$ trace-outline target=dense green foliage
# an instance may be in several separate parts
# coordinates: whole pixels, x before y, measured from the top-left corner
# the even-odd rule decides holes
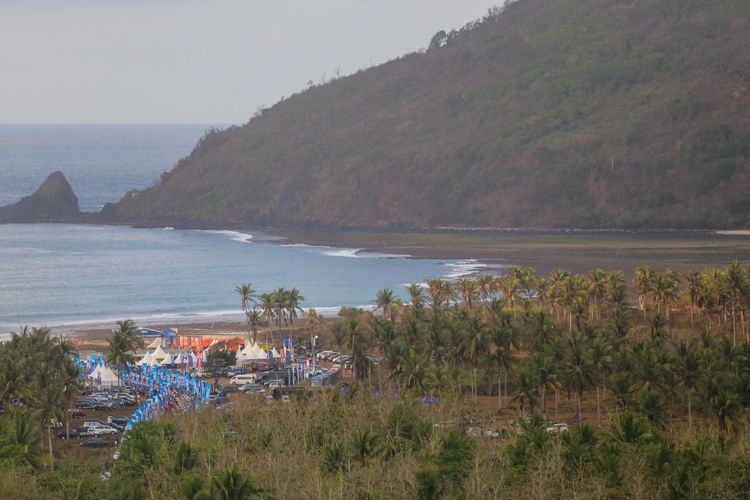
[[[484,275],[452,281],[430,279],[426,288],[411,285],[408,304],[387,289],[376,293],[374,313],[345,307],[325,338],[353,356],[348,388],[295,392],[288,403],[251,395],[233,395],[233,404],[136,424],[123,443],[119,460],[105,464],[112,476],[101,481],[102,464],[66,458],[58,461],[58,470],[35,469],[42,448],[38,424],[29,426],[26,408],[0,419],[0,479],[9,498],[311,498],[567,498],[575,496],[669,498],[745,498],[750,492],[750,357],[747,316],[750,309],[750,266],[735,262],[725,268],[680,274],[639,267],[631,284],[624,281],[623,272],[594,269],[585,276],[562,271],[539,277],[531,268],[515,267],[498,276]],[[40,331],[15,337],[1,352],[57,352],[60,347]],[[570,432],[551,432],[551,422],[569,422]],[[314,313],[306,326],[315,333],[323,327]]]
[[[437,34],[429,49],[307,90],[266,109],[243,126],[208,133],[190,154],[151,189],[128,195],[107,213],[131,221],[303,224],[312,223],[358,226],[627,227],[745,227],[750,219],[750,199],[747,194],[750,115],[747,81],[750,76],[750,4],[743,0],[606,0],[521,0],[458,31]]]
[[[0,417],[0,465],[7,464],[37,468],[46,463],[54,467],[52,432],[56,423],[64,423],[68,429],[70,420],[67,410],[75,401],[79,384],[79,371],[69,356],[72,346],[63,339],[53,339],[48,328],[36,328],[32,330],[24,329],[18,334],[13,334],[9,342],[0,343],[0,402],[9,415]],[[45,432],[47,450],[43,449],[41,430]]]

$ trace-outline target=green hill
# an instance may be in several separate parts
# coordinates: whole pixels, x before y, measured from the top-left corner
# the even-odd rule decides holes
[[[750,1],[736,0],[520,0],[460,30],[435,37],[429,49],[304,91],[268,108],[241,127],[210,133],[154,187],[128,195],[109,211],[125,221],[170,220],[209,223],[240,222],[285,225],[326,224],[357,227],[406,226],[565,227],[738,227],[750,224],[750,93]]]

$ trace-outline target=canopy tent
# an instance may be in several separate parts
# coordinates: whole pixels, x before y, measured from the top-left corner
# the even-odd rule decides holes
[[[271,351],[271,356],[272,354],[273,359],[279,359],[280,357],[280,355],[278,351],[277,351],[274,346]]]
[[[160,347],[161,347],[162,343],[161,337],[155,339],[145,348],[148,350],[155,350]]]
[[[159,363],[160,366],[168,366],[174,364],[174,360],[173,355],[167,353],[166,355]]]
[[[119,382],[116,374],[109,367],[100,365],[87,377],[96,383],[97,386],[108,387],[117,386]]]
[[[198,360],[198,358],[196,354],[192,352],[190,352],[188,356],[188,364],[191,366],[197,366]]]
[[[163,359],[167,357],[169,355],[162,349],[161,344],[152,354],[154,361],[161,363]]]
[[[136,363],[137,366],[149,365],[153,365],[155,362],[152,353],[147,353],[141,360]]]

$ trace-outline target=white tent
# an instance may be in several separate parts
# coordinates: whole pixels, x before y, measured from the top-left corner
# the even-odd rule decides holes
[[[267,354],[257,343],[252,345],[250,349],[246,349],[243,351],[247,351],[246,360],[262,360],[267,359]]]
[[[150,365],[154,364],[155,361],[152,354],[151,353],[147,353],[141,360],[136,363],[137,366]]]
[[[154,361],[161,363],[168,355],[162,348],[160,345],[152,354]]]
[[[162,339],[160,337],[155,339],[145,348],[148,350],[155,350],[161,346]]]
[[[98,366],[89,376],[88,378],[93,381],[99,386],[104,387],[110,387],[118,385],[118,379],[116,374],[109,367],[105,366]]]
[[[183,365],[188,363],[188,358],[184,352],[180,352],[180,353],[175,355],[173,359],[173,363],[179,365]]]
[[[167,353],[165,357],[161,360],[160,365],[161,366],[166,366],[174,364],[173,356],[172,355]]]
[[[271,352],[273,359],[279,359],[280,357],[280,355],[277,350],[276,350],[274,346],[271,351]]]

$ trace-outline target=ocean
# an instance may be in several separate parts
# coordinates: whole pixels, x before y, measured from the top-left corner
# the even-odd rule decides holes
[[[435,260],[364,252],[360,250],[289,244],[258,231],[248,232],[153,229],[85,225],[15,224],[0,226],[0,335],[19,330],[22,325],[55,327],[64,331],[84,325],[110,325],[121,319],[133,319],[141,323],[181,323],[196,321],[242,320],[240,301],[233,288],[248,281],[258,293],[281,287],[300,289],[305,298],[303,307],[315,307],[332,315],[340,305],[370,306],[377,291],[387,287],[406,298],[405,285],[438,276],[453,278],[480,270],[484,265],[473,260]],[[190,150],[206,126],[0,126],[0,205],[11,203],[32,192],[51,170],[63,170],[77,193],[82,210],[98,210],[104,203],[118,200],[127,190],[147,187]]]

